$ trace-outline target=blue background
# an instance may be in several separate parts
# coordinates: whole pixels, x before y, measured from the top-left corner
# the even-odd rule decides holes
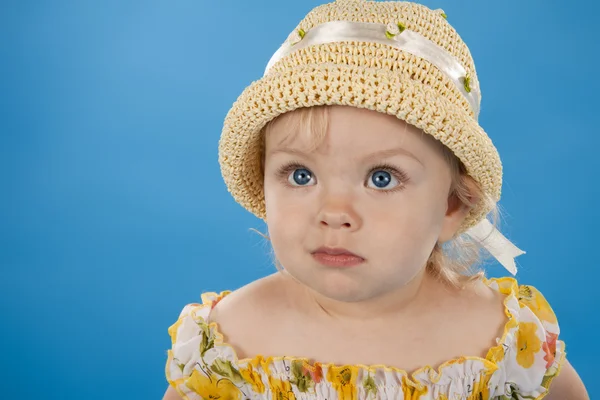
[[[198,301],[201,291],[234,289],[272,271],[267,244],[249,228],[264,229],[263,224],[231,200],[221,180],[217,159],[217,144],[225,112],[246,85],[260,77],[271,54],[317,1],[243,1],[57,0],[49,1],[3,0],[0,6],[0,180],[0,303],[2,323],[0,377],[0,397],[26,399],[160,399],[166,387],[163,368],[170,340],[166,332],[185,303]],[[501,205],[506,213],[504,232],[528,253],[520,258],[519,280],[541,288],[559,316],[571,361],[586,382],[592,398],[600,393],[592,378],[598,357],[597,326],[600,321],[597,254],[599,142],[594,116],[599,104],[597,35],[598,2],[578,1],[505,0],[501,2],[428,0],[426,6],[443,8],[474,54],[483,90],[481,122],[498,147],[505,166],[505,184]],[[489,275],[502,275],[502,269],[493,264]]]

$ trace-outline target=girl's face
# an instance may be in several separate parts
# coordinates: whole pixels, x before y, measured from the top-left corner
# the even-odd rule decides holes
[[[299,281],[323,296],[339,301],[352,302],[369,300],[402,288],[423,270],[436,242],[449,240],[457,229],[468,210],[449,202],[451,174],[447,163],[431,138],[395,117],[376,112],[349,107],[334,106],[329,109],[329,123],[325,138],[314,151],[310,151],[310,135],[286,132],[286,124],[276,120],[266,139],[264,183],[268,229],[275,255],[286,271]],[[323,248],[344,249],[360,257],[352,266],[331,266],[332,262],[344,260],[319,253]]]

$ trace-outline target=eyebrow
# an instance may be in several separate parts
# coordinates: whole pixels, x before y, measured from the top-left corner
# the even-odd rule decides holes
[[[369,163],[376,162],[381,159],[389,158],[395,155],[403,155],[413,159],[418,162],[422,166],[424,166],[423,162],[417,158],[414,154],[407,150],[399,147],[396,148],[388,149],[374,152],[362,158],[362,162],[367,162]],[[272,151],[271,154],[272,155],[279,153],[285,153],[302,157],[307,158],[311,158],[311,154],[302,151],[297,149],[284,147]]]
[[[416,161],[422,166],[424,166],[423,162],[412,153],[405,149],[399,147],[397,148],[388,149],[375,152],[363,158],[363,161],[370,162],[375,162],[379,160],[391,157],[395,155],[403,155],[411,158]]]

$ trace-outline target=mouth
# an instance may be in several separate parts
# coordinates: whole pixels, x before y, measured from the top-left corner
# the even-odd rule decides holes
[[[343,248],[322,247],[311,253],[314,259],[323,265],[331,267],[349,267],[358,265],[364,262],[365,259]]]

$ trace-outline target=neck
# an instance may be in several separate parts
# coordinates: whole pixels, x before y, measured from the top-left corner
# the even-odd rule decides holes
[[[390,318],[407,317],[426,308],[435,296],[430,295],[437,290],[443,290],[442,284],[423,269],[410,281],[402,287],[366,300],[355,302],[344,302],[328,298],[317,293],[313,290],[302,285],[308,311],[312,314],[328,320],[342,322],[364,322],[389,321]]]

